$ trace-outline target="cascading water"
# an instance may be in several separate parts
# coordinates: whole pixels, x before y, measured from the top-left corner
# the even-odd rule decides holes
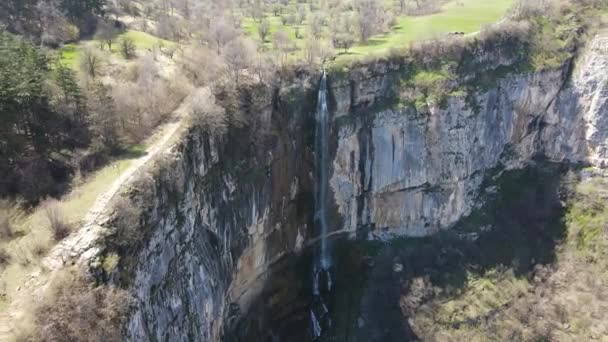
[[[320,84],[318,96],[318,106],[316,116],[315,141],[315,153],[316,161],[315,168],[316,172],[315,185],[315,221],[319,229],[321,241],[320,253],[318,263],[322,269],[327,270],[331,265],[331,258],[328,252],[328,248],[326,236],[328,231],[327,224],[327,210],[328,172],[329,149],[328,144],[328,128],[329,124],[327,98],[327,78],[324,71]]]
[[[329,117],[327,101],[327,77],[324,70],[320,83],[318,95],[318,107],[316,113],[315,144],[315,215],[314,220],[320,236],[320,247],[315,256],[315,263],[313,269],[313,304],[310,312],[311,320],[311,326],[313,341],[321,338],[323,331],[331,326],[331,321],[329,317],[329,311],[326,304],[326,298],[331,290],[331,276],[330,269],[332,265],[332,260],[327,239],[328,228],[327,211],[327,205],[329,154],[328,138],[329,124]]]

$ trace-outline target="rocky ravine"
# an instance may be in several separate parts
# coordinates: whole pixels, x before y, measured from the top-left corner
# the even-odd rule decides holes
[[[129,192],[130,199],[143,208],[138,227],[146,233],[137,248],[117,248],[110,242],[78,249],[83,254],[69,256],[87,264],[99,273],[99,262],[107,253],[116,251],[123,257],[116,270],[101,277],[123,284],[133,291],[137,305],[128,323],[127,336],[128,340],[217,340],[243,315],[262,290],[274,264],[286,255],[296,254],[315,237],[312,227],[312,147],[313,122],[318,76],[301,73],[271,89],[256,86],[242,92],[239,111],[252,120],[247,127],[234,129],[226,136],[217,137],[194,125],[162,164]],[[471,210],[480,185],[487,173],[501,164],[507,168],[516,168],[540,154],[556,161],[588,162],[601,167],[606,160],[607,92],[608,40],[601,36],[595,38],[571,72],[569,63],[561,69],[522,75],[511,75],[499,80],[494,88],[476,93],[474,106],[460,98],[450,98],[445,108],[431,108],[430,114],[419,114],[413,109],[388,109],[375,106],[388,91],[391,65],[379,63],[358,68],[345,78],[329,83],[334,100],[331,149],[334,159],[330,183],[335,204],[330,220],[332,232],[343,231],[357,236],[387,237],[398,235],[423,236],[448,228]],[[109,236],[115,231],[112,217],[101,224]],[[498,56],[494,65],[509,63]]]

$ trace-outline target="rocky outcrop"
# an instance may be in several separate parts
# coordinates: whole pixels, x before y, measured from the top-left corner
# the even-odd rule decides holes
[[[123,259],[110,277],[130,288],[136,300],[135,308],[127,327],[127,339],[137,341],[203,341],[220,340],[224,320],[239,315],[258,294],[265,275],[274,263],[284,255],[299,250],[308,234],[308,198],[310,162],[304,126],[308,124],[309,116],[301,104],[314,94],[313,82],[307,85],[308,79],[300,79],[296,86],[281,87],[276,91],[264,87],[242,90],[239,113],[251,119],[244,128],[233,127],[228,134],[217,136],[195,124],[167,157],[157,165],[148,178],[135,185],[130,193],[131,201],[144,208],[139,228],[146,232],[137,251],[130,245],[118,250]],[[107,252],[113,250],[110,242]]]
[[[298,252],[317,237],[312,226],[312,140],[317,77],[306,75],[272,91],[245,96],[247,104],[240,108],[256,118],[247,128],[234,130],[227,136],[215,138],[194,127],[174,151],[170,166],[153,177],[153,204],[147,206],[141,224],[150,232],[143,241],[143,248],[134,255],[135,264],[122,269],[132,275],[129,286],[136,295],[138,305],[128,325],[128,337],[133,340],[216,340],[231,335],[254,302],[259,309],[253,315],[270,315],[277,322],[291,314],[281,303],[292,294],[280,286],[270,286],[274,263],[288,267],[284,257]],[[330,220],[331,234],[342,232],[365,237],[385,238],[396,235],[423,236],[448,228],[474,208],[482,182],[497,170],[522,167],[528,160],[541,156],[555,161],[588,162],[601,167],[606,158],[605,74],[600,71],[608,62],[600,53],[606,44],[603,39],[596,39],[571,75],[571,62],[561,68],[532,73],[515,73],[499,78],[492,87],[477,90],[468,97],[451,96],[443,106],[431,105],[428,112],[419,112],[412,106],[401,107],[385,105],[395,93],[393,78],[400,66],[382,63],[360,67],[344,78],[330,78],[333,165],[330,182],[334,203]],[[514,61],[497,56],[494,66],[507,65]],[[258,321],[253,325],[262,334],[269,333],[268,327]],[[239,330],[238,336],[254,336]],[[288,326],[282,325],[286,334],[290,334]],[[484,60],[486,69],[491,62]]]
[[[412,108],[383,110],[338,126],[338,144],[331,183],[340,213],[344,218],[344,228],[350,231],[368,231],[377,236],[385,234],[420,236],[434,233],[453,224],[471,209],[479,187],[487,171],[498,165],[501,160],[511,163],[523,162],[539,152],[536,127],[547,109],[553,102],[566,80],[565,70],[556,70],[527,75],[512,76],[499,81],[495,88],[475,94],[475,106],[471,106],[464,98],[450,98],[444,108],[433,107],[428,114],[421,114]]]
[[[424,236],[449,227],[472,210],[481,183],[490,171],[498,167],[505,169],[519,167],[531,158],[542,156],[554,161],[587,162],[597,166],[605,166],[608,117],[606,103],[608,99],[605,50],[608,44],[605,38],[596,38],[577,63],[574,76],[570,78],[570,62],[559,69],[526,74],[514,74],[498,80],[495,87],[473,94],[473,100],[456,97],[449,98],[446,105],[431,107],[430,113],[421,114],[411,107],[365,112],[355,108],[382,101],[367,94],[386,94],[387,79],[370,70],[369,77],[350,82],[348,89],[356,89],[351,96],[338,102],[336,113],[337,148],[331,184],[340,215],[343,219],[343,229],[350,232],[384,238],[397,235]],[[335,94],[343,93],[346,86],[340,85]]]
[[[227,340],[254,302],[276,322],[307,305],[285,307],[289,291],[271,280],[274,265],[295,266],[285,256],[298,254],[317,238],[313,225],[313,157],[314,113],[318,75],[296,74],[270,88],[253,86],[238,93],[239,104],[226,114],[248,123],[243,127],[232,127],[226,135],[216,135],[195,123],[163,159],[128,191],[128,196],[138,209],[135,222],[138,239],[129,245],[117,241],[117,218],[105,219],[96,230],[109,237],[82,255],[70,256],[90,265],[101,278],[130,288],[136,303],[126,329],[126,339],[136,341]],[[399,235],[424,236],[448,228],[474,208],[482,182],[497,170],[519,167],[539,155],[555,161],[586,162],[603,167],[608,158],[606,105],[608,90],[606,39],[597,37],[572,71],[570,62],[557,69],[531,73],[514,73],[498,78],[494,84],[464,96],[450,96],[442,106],[430,104],[427,112],[417,111],[414,106],[396,106],[390,101],[398,91],[395,79],[404,66],[387,61],[359,66],[345,75],[329,76],[332,150],[330,234],[344,232],[353,236],[383,238]],[[485,71],[513,64],[514,60],[494,51],[486,55],[475,56]],[[122,258],[115,270],[102,270],[103,258],[113,252]],[[263,334],[275,333],[262,324],[253,325]],[[302,311],[296,320],[308,320],[307,308]],[[283,331],[291,337],[290,325],[282,325]],[[292,272],[293,280],[303,275]]]

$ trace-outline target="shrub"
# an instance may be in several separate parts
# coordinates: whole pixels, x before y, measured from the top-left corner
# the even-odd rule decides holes
[[[116,238],[115,242],[119,247],[126,248],[132,247],[132,246],[137,244],[143,237],[143,233],[140,226],[140,219],[142,211],[132,200],[126,197],[120,197],[115,204],[116,216],[115,220],[116,234]]]
[[[31,250],[32,253],[36,258],[41,259],[47,254],[49,250],[49,246],[47,244],[41,243],[37,243],[39,244],[34,245]]]
[[[37,341],[122,341],[122,325],[128,314],[132,301],[127,291],[108,285],[95,286],[92,279],[80,270],[73,268],[69,268],[58,272],[40,302],[32,308],[33,330],[26,332],[21,331],[20,335],[27,340]]]
[[[134,42],[132,38],[126,37],[124,37],[120,40],[119,45],[120,51],[124,58],[129,59],[133,58],[135,55],[136,47]]]
[[[0,249],[0,269],[2,269],[6,267],[10,262],[12,258],[11,259],[11,255],[7,253],[4,249]]]
[[[57,201],[53,200],[47,200],[43,205],[46,218],[49,222],[49,227],[52,233],[54,241],[60,241],[67,237],[71,233],[71,228],[68,222],[66,221]]]
[[[88,48],[83,50],[82,54],[81,54],[79,63],[80,65],[80,70],[89,77],[94,78],[98,76],[101,72],[103,61],[101,56],[99,52],[92,48]]]
[[[3,211],[0,211],[0,240],[6,240],[10,239],[13,235],[13,228],[11,224],[7,213]]]

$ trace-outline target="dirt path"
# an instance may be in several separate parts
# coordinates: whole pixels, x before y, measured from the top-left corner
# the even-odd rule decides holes
[[[99,252],[98,241],[103,238],[105,229],[101,226],[107,218],[106,213],[113,199],[131,182],[139,176],[141,170],[158,155],[165,151],[178,131],[188,110],[188,102],[186,98],[168,121],[160,126],[154,135],[148,139],[145,154],[132,161],[131,165],[118,176],[105,192],[100,195],[83,219],[79,229],[53,248],[42,262],[42,269],[31,274],[20,288],[19,295],[14,298],[6,309],[0,315],[0,341],[10,341],[12,336],[15,323],[22,320],[23,308],[36,296],[42,293],[53,272],[67,264],[76,261],[85,261]]]
[[[182,119],[187,111],[187,105],[188,101],[184,101],[180,107],[175,111],[171,120],[160,127],[154,136],[149,139],[149,146],[146,150],[144,155],[137,159],[133,160],[131,164],[110,186],[104,193],[99,196],[84,218],[80,229],[57,245],[53,249],[45,259],[43,263],[45,267],[52,270],[62,266],[69,260],[75,258],[87,258],[89,249],[94,254],[93,246],[99,237],[98,231],[105,218],[104,213],[115,196],[129,183],[139,175],[139,171],[159,154],[165,150],[167,144],[177,131],[181,125]]]

